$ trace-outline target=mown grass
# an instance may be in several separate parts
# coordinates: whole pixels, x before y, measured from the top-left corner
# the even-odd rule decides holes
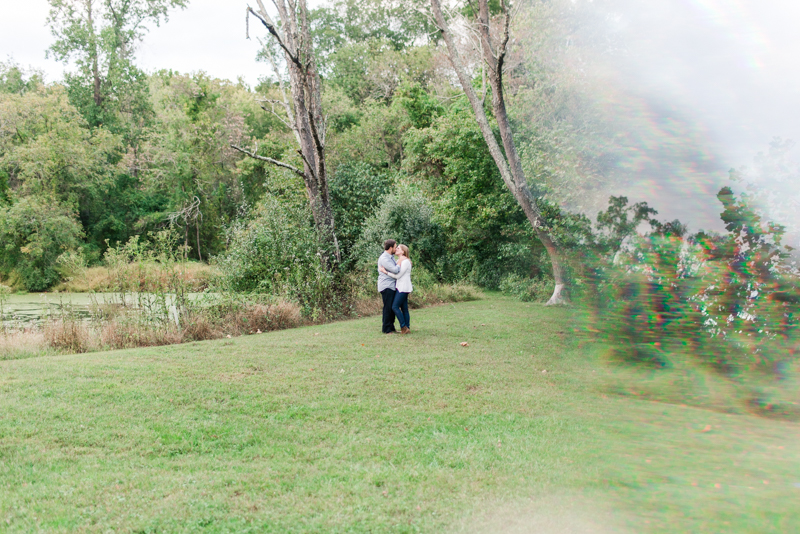
[[[574,342],[570,311],[493,296],[483,300],[414,311],[411,336],[381,336],[378,318],[342,322],[252,336],[156,348],[0,362],[0,528],[12,532],[123,532],[553,532],[793,532],[800,528],[800,468],[800,427],[795,424],[640,400],[606,392],[607,372],[593,355],[593,347]]]

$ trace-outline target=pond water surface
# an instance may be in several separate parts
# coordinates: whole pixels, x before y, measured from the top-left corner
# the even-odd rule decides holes
[[[112,293],[28,293],[22,294],[9,295],[2,304],[2,316],[0,320],[22,323],[35,323],[50,316],[57,316],[63,311],[69,311],[80,317],[90,318],[92,307],[99,304],[114,303],[120,303],[120,295]],[[138,295],[126,294],[126,300],[130,303],[136,303]],[[200,294],[189,294],[189,298],[197,298]]]

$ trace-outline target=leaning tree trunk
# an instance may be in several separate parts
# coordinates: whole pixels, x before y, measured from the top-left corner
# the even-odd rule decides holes
[[[502,73],[509,35],[509,18],[505,1],[500,0],[504,15],[504,30],[503,39],[496,51],[490,36],[490,18],[487,0],[479,0],[479,22],[483,53],[483,59],[488,69],[488,77],[492,91],[492,105],[503,145],[504,153],[495,137],[483,106],[483,99],[478,97],[459,54],[454,37],[443,14],[439,0],[430,0],[435,21],[447,45],[450,61],[457,74],[460,83],[473,109],[477,123],[504,182],[519,204],[547,252],[551,261],[555,283],[555,290],[547,305],[568,303],[567,286],[567,274],[559,247],[546,227],[546,223],[529,188],[514,141],[504,99]]]
[[[340,253],[335,231],[333,211],[330,199],[325,153],[325,137],[326,127],[321,104],[321,82],[314,56],[306,1],[280,0],[274,1],[282,23],[280,27],[273,22],[263,5],[262,0],[258,0],[259,11],[248,8],[248,15],[252,14],[262,22],[283,51],[289,71],[289,86],[292,99],[291,106],[285,98],[283,102],[273,101],[283,107],[287,117],[284,123],[291,128],[300,147],[299,154],[304,162],[302,170],[283,162],[260,156],[251,151],[232,145],[236,149],[252,157],[291,170],[303,178],[316,228],[324,247],[326,265],[333,267],[340,262]],[[276,63],[272,63],[276,73],[280,77]],[[327,256],[332,252],[334,257]]]

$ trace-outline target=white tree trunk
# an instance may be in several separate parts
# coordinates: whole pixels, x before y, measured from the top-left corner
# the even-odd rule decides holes
[[[465,69],[453,35],[443,14],[439,0],[431,0],[434,19],[448,48],[449,58],[461,85],[470,103],[482,134],[504,182],[519,204],[548,253],[552,265],[555,284],[555,290],[547,305],[568,304],[567,275],[559,247],[546,228],[545,221],[529,188],[514,141],[505,105],[502,80],[502,71],[508,39],[508,29],[509,19],[506,11],[503,42],[497,47],[493,46],[489,30],[489,12],[487,0],[479,0],[479,22],[484,60],[488,68],[489,80],[492,90],[492,102],[494,114],[498,124],[505,154],[499,145],[484,110],[483,99],[479,98]],[[507,7],[501,0],[504,13]]]

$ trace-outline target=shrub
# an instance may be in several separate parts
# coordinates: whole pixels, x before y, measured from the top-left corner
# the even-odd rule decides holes
[[[333,275],[322,266],[319,242],[307,209],[299,209],[284,205],[269,194],[264,199],[249,221],[236,226],[229,232],[230,244],[227,252],[215,259],[221,273],[219,281],[222,290],[242,292],[254,292],[286,297],[299,303],[308,315],[320,315],[334,300]]]
[[[515,297],[524,302],[547,302],[554,290],[554,282],[552,279],[532,278],[524,278],[516,274],[512,274],[505,277],[500,283],[499,288],[504,294]]]
[[[54,200],[36,197],[27,197],[10,206],[0,206],[0,273],[18,281],[23,288],[29,291],[45,291],[61,280],[57,260],[65,251],[75,250],[80,244],[83,233],[81,226],[72,210]]]
[[[722,218],[728,233],[721,235],[701,233],[685,238],[685,228],[677,222],[653,225],[655,230],[647,236],[636,235],[612,258],[596,257],[586,271],[586,301],[593,312],[591,328],[613,342],[615,356],[620,360],[668,366],[683,353],[699,364],[749,386],[754,404],[770,404],[765,397],[798,361],[800,322],[800,277],[789,261],[787,247],[782,246],[783,226],[764,222],[743,196],[737,199],[729,188],[723,188],[718,196],[724,208]]]
[[[402,185],[394,192],[386,196],[377,212],[365,222],[362,234],[356,246],[355,254],[362,267],[373,267],[383,250],[382,245],[385,240],[391,238],[408,246],[414,262],[436,274],[440,269],[440,262],[445,252],[441,228],[434,220],[432,207],[423,194],[407,185]]]
[[[60,255],[56,260],[57,268],[62,280],[69,282],[79,278],[85,278],[88,267],[88,263],[81,249],[68,251]]]

